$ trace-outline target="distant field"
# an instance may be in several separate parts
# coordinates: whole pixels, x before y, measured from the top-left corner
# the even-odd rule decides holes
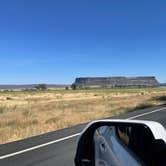
[[[21,91],[15,92],[0,92],[0,143],[4,143],[13,141],[55,130],[86,122],[96,119],[104,118],[119,114],[124,112],[131,111],[135,109],[139,109],[161,104],[166,102],[166,88],[136,89],[124,89],[108,89],[86,90],[58,90],[36,91],[25,92]]]

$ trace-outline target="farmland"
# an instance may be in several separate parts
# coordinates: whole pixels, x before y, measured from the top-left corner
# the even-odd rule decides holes
[[[136,89],[118,88],[112,89],[103,89],[81,90],[56,90],[56,89],[41,91],[0,91],[0,142],[1,144],[13,141],[48,132],[57,130],[63,128],[86,122],[93,120],[98,119],[109,117],[120,114],[125,112],[148,107],[165,103],[166,101],[166,89],[162,88],[140,88]]]

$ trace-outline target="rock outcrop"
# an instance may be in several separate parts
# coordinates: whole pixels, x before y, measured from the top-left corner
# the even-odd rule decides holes
[[[131,86],[146,87],[154,87],[159,86],[159,82],[157,80],[154,76],[149,76],[147,77],[84,77],[76,78],[75,83],[81,87],[86,88],[84,87],[94,88],[106,87],[110,88],[111,87],[127,87]]]

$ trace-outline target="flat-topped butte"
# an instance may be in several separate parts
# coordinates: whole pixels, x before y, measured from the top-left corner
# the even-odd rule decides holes
[[[96,87],[100,88],[103,87],[109,87],[107,88],[114,87],[125,87],[134,86],[151,87],[156,87],[160,85],[160,84],[154,76],[149,76],[145,77],[82,77],[76,78],[75,83],[81,87]]]

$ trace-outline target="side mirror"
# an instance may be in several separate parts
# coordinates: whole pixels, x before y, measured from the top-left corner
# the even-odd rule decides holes
[[[156,122],[149,121],[127,120],[101,120],[92,122],[85,128],[80,136],[77,147],[77,150],[75,158],[75,166],[107,166],[111,165],[118,166],[123,165],[128,166],[128,165],[132,166],[139,165],[166,165],[166,131],[164,127],[160,124]]]

